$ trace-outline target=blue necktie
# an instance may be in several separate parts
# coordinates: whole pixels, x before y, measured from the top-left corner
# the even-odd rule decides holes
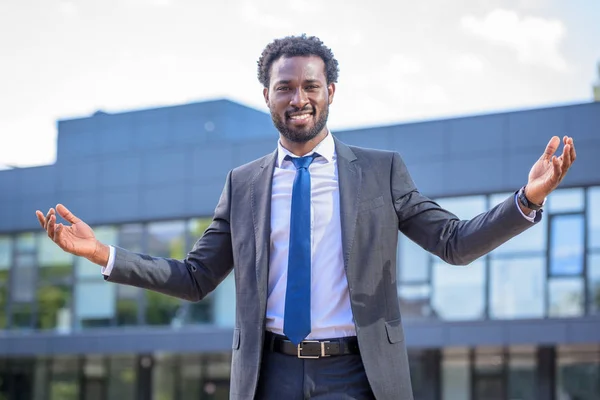
[[[283,329],[285,335],[297,346],[311,331],[310,295],[311,279],[311,215],[310,211],[311,187],[310,175],[308,168],[317,155],[313,155],[297,158],[288,156],[285,158],[292,161],[297,169],[293,185],[291,207],[290,232],[288,270]]]

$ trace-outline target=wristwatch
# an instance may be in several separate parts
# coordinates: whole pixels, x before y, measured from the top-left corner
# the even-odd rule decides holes
[[[519,190],[518,195],[518,199],[521,204],[525,207],[535,211],[539,210],[544,206],[545,202],[545,201],[540,205],[530,202],[527,198],[525,194],[525,186]]]

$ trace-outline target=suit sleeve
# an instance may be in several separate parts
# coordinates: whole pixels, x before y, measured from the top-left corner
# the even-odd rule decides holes
[[[477,216],[470,220],[461,220],[451,212],[442,208],[435,202],[420,193],[417,189],[400,155],[394,153],[392,164],[391,179],[392,194],[400,231],[423,248],[450,264],[457,265],[465,265],[490,252],[510,239],[534,225],[523,216],[512,195],[503,202],[488,211]],[[542,212],[537,212],[534,223],[540,222]]]
[[[129,285],[147,289],[190,301],[199,301],[212,291],[233,270],[233,259],[230,226],[231,171],[227,176],[226,183],[215,211],[212,222],[203,235],[195,244],[184,260],[178,260],[167,258],[161,258],[135,253],[116,247],[114,266],[109,276],[104,277],[107,281]]]

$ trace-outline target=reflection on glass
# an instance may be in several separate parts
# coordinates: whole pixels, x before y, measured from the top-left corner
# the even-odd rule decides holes
[[[145,322],[150,325],[170,325],[177,315],[182,302],[178,298],[147,290],[145,291],[146,299]]]
[[[191,219],[188,223],[188,232],[193,242],[201,237],[212,221],[212,218],[197,218]]]
[[[43,282],[59,282],[66,283],[70,282],[72,273],[72,265],[74,256],[64,251],[53,242],[44,234],[38,234],[38,245],[37,260],[39,267],[39,280]]]
[[[596,253],[588,255],[587,275],[588,273],[588,294],[590,305],[590,312],[595,313],[600,313],[600,253]]]
[[[588,220],[588,244],[590,248],[600,249],[600,187],[596,187],[588,189],[588,202],[587,206]]]
[[[108,391],[108,399],[135,399],[136,367],[135,358],[131,355],[118,355],[109,357],[109,368]]]
[[[436,199],[436,202],[443,208],[456,215],[459,219],[466,220],[470,219],[486,211],[486,200],[485,196],[467,196],[463,197],[445,198]]]
[[[154,367],[152,371],[153,374],[152,379],[152,383],[153,391],[152,389],[153,398],[157,400],[175,400],[175,387],[177,367],[177,359],[175,355],[165,354],[156,354],[154,361]]]
[[[185,243],[185,221],[168,221],[166,222],[156,222],[148,225],[148,253],[153,256],[181,259],[186,255]]]
[[[502,400],[505,398],[504,394],[506,385],[503,377],[504,357],[501,348],[481,348],[476,350],[475,360],[474,383],[474,398],[478,399],[495,400]]]
[[[7,300],[7,289],[2,282],[1,284],[0,282],[0,330],[6,328],[7,326],[7,314],[6,310]]]
[[[405,236],[400,234],[399,238],[398,249],[399,273],[399,278],[398,283],[419,282],[423,283],[429,280],[429,254],[414,242]]]
[[[85,357],[83,368],[83,389],[82,398],[86,400],[104,400],[104,390],[106,379],[106,373],[107,375],[106,365],[102,356],[88,356]]]
[[[548,197],[546,206],[547,210],[552,213],[571,212],[578,212],[583,210],[584,206],[584,191],[580,188],[572,188],[570,189],[562,189],[556,190]]]
[[[597,400],[600,392],[600,351],[597,346],[593,347],[584,351],[572,351],[559,349],[557,360],[556,374],[557,376],[556,384],[557,400],[575,399],[582,400]]]
[[[548,294],[549,292],[549,316],[558,317],[566,317],[579,316],[583,314],[584,294],[583,279],[579,277],[571,278],[554,278],[549,281]]]
[[[538,223],[500,246],[491,253],[495,255],[505,254],[524,253],[531,255],[537,254],[541,255],[546,250],[547,238],[547,224],[548,218],[544,216]],[[507,194],[495,195],[490,196],[490,204],[494,206],[504,201],[512,194],[506,193]]]
[[[535,400],[538,398],[536,389],[537,381],[537,364],[535,348],[532,348],[528,351],[519,351],[511,352],[509,356],[508,385],[508,398],[516,400]]]
[[[546,278],[545,258],[541,257],[529,257],[527,258],[501,259],[492,258],[490,271],[491,275],[490,290],[490,317],[497,319],[528,318],[538,318],[544,316],[544,293]]]
[[[429,284],[411,285],[402,285],[399,289],[399,299],[400,307],[403,317],[410,318],[429,317],[431,314],[430,298],[431,288]]]
[[[485,264],[483,260],[478,260],[467,266],[452,266],[440,261],[434,262],[432,283],[433,287],[432,296],[432,303],[435,315],[441,319],[452,320],[460,320],[481,319],[484,317],[485,299]]]
[[[19,329],[21,328],[28,329],[32,328],[33,322],[33,308],[32,304],[28,303],[13,303],[11,309],[12,307],[11,318],[11,329]]]
[[[11,297],[14,302],[30,302],[34,300],[35,286],[35,258],[34,254],[17,254],[15,258],[15,267],[12,272],[11,285],[10,289]]]
[[[442,400],[470,400],[471,384],[469,362],[468,354],[458,355],[449,355],[444,353],[442,364]]]
[[[117,285],[107,284],[104,282],[84,281],[78,283],[75,289],[76,301],[76,323],[77,327],[97,327],[110,325],[115,315],[115,294]]]
[[[12,261],[12,241],[10,237],[6,236],[0,236],[0,274],[9,269],[11,265]],[[0,275],[0,282],[2,282],[4,275]]]
[[[197,400],[202,398],[201,392],[202,390],[202,370],[200,356],[193,354],[182,354],[180,358],[181,377],[178,381],[179,386],[178,390],[181,395],[181,400]]]
[[[36,246],[36,242],[34,233],[27,233],[19,234],[16,239],[16,253],[31,253],[35,252]]]
[[[139,305],[138,301],[140,292],[141,289],[126,285],[116,285],[117,295],[117,302],[116,306],[117,320],[117,325],[121,326],[124,325],[138,325],[138,309]]]
[[[60,285],[44,285],[39,287],[37,291],[38,317],[36,323],[38,329],[55,329],[65,332],[70,331],[71,321],[71,310],[72,296],[70,286]]]
[[[144,252],[143,239],[143,224],[126,224],[121,226],[120,225],[119,239],[119,247],[126,249],[130,251],[140,253]]]
[[[575,215],[563,215],[553,217],[551,223],[551,240],[550,255],[551,253],[550,271],[552,275],[571,275],[580,274],[583,270],[584,242],[584,221],[582,213]]]
[[[52,379],[49,382],[49,400],[78,400],[79,396],[78,371],[78,361],[76,357],[71,357],[57,356],[52,359],[51,370],[51,375]]]

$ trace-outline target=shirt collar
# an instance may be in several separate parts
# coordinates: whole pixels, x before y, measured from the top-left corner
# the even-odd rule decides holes
[[[327,136],[310,152],[304,155],[305,156],[310,155],[316,152],[321,156],[328,162],[334,161],[335,153],[335,143],[332,136],[330,132],[328,132]],[[285,157],[288,155],[291,157],[298,157],[283,147],[280,140],[278,140],[277,164],[276,167],[280,167]]]

